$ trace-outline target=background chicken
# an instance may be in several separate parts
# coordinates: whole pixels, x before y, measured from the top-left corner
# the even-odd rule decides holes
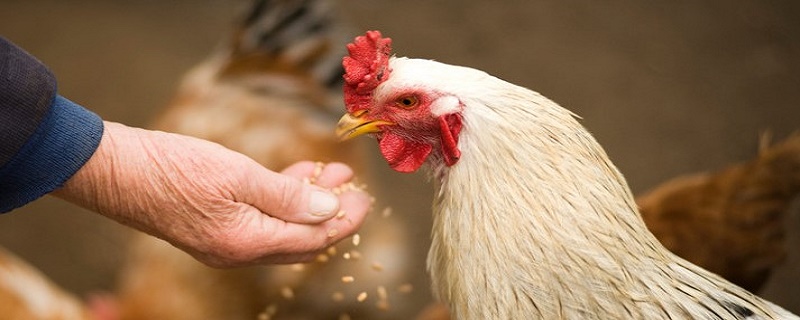
[[[763,146],[756,158],[745,163],[730,166],[718,171],[678,177],[661,184],[653,190],[637,198],[643,218],[648,227],[670,251],[751,291],[758,292],[773,270],[786,260],[787,250],[793,251],[797,248],[787,248],[786,237],[787,228],[791,228],[790,219],[795,218],[790,211],[800,191],[800,135],[796,134],[773,146]]]
[[[535,92],[491,76],[478,70],[427,60],[391,57],[391,40],[372,30],[348,45],[349,55],[343,61],[346,70],[344,91],[347,113],[340,119],[336,134],[345,140],[364,134],[375,134],[382,156],[396,172],[414,172],[427,163],[435,183],[432,242],[428,262],[434,289],[457,319],[576,318],[610,318],[623,317],[654,319],[692,318],[769,319],[800,319],[794,315],[674,255],[664,248],[645,227],[626,181],[593,137],[578,123],[574,114]]]
[[[0,312],[4,319],[27,320],[85,320],[94,319],[89,309],[80,299],[65,291],[49,280],[37,270],[11,253],[0,247]]]
[[[395,36],[400,52],[478,67],[528,87],[537,88],[586,118],[582,121],[602,143],[637,193],[680,174],[718,168],[750,158],[758,139],[756,133],[768,128],[781,137],[797,129],[800,71],[800,30],[797,26],[798,7],[788,3],[740,1],[697,2],[677,4],[620,2],[612,4],[574,3],[543,1],[499,5],[473,0],[460,1],[460,5],[419,0],[397,2],[356,0],[339,2],[350,21],[360,29],[377,27]],[[67,96],[90,107],[108,119],[142,127],[173,97],[178,80],[229,32],[234,15],[232,2],[212,0],[151,2],[69,1],[30,0],[0,2],[0,32],[50,65],[60,80],[59,90]],[[59,200],[45,198],[11,214],[0,216],[0,242],[39,268],[63,287],[83,295],[98,288],[112,289],[129,229]],[[389,186],[370,183],[370,190],[395,209],[395,216],[417,214],[416,221],[409,250],[424,257],[427,248],[430,196],[429,188],[417,188],[424,178],[418,175],[397,175],[382,162],[372,170],[393,180]],[[800,313],[798,263],[788,265],[769,280],[763,293]],[[419,275],[422,285],[414,287],[413,297],[428,296],[425,276]],[[412,269],[424,271],[424,262]]]

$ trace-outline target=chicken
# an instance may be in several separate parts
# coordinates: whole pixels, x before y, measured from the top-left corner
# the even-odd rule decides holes
[[[793,201],[800,193],[800,135],[796,134],[771,147],[764,146],[756,158],[746,163],[731,165],[720,171],[683,176],[669,180],[636,199],[647,227],[669,250],[681,257],[709,270],[750,291],[758,291],[768,278],[773,269],[786,259],[785,219]]]
[[[428,269],[436,296],[446,303],[455,319],[519,319],[542,318],[598,319],[617,318],[658,319],[688,318],[711,319],[800,319],[783,309],[669,252],[646,228],[628,185],[594,138],[576,121],[575,115],[536,92],[506,82],[478,70],[426,60],[390,57],[390,40],[373,30],[347,46],[350,53],[344,60],[346,113],[341,119],[336,132],[343,140],[369,133],[376,135],[381,153],[393,170],[412,173],[427,163],[436,189],[434,194],[432,242],[428,258]]]
[[[40,272],[6,250],[0,248],[0,312],[4,319],[32,320],[36,319],[45,320],[80,320],[97,319],[91,311],[82,301],[63,290],[49,280]]]
[[[216,142],[247,155],[267,167],[276,170],[300,160],[341,161],[353,167],[360,180],[371,183],[361,143],[339,144],[333,132],[342,106],[341,94],[342,76],[341,58],[350,37],[337,20],[332,3],[326,1],[274,0],[253,2],[234,31],[229,44],[193,69],[185,77],[173,102],[155,119],[154,128],[198,137]],[[165,242],[143,235],[134,240],[118,286],[118,303],[122,319],[254,319],[259,315],[298,319],[337,316],[342,313],[374,319],[387,312],[375,306],[375,297],[364,304],[355,299],[361,291],[374,292],[378,286],[393,288],[409,280],[406,273],[409,253],[405,245],[412,241],[404,231],[407,226],[399,214],[386,218],[369,218],[359,232],[362,242],[357,248],[350,242],[340,244],[319,259],[328,261],[304,265],[255,267],[232,270],[217,270],[205,266]],[[343,285],[341,278],[348,275],[357,276],[357,282]],[[341,257],[355,248],[350,261]],[[381,271],[376,271],[372,263],[380,263]],[[394,306],[402,306],[402,301],[394,300]]]

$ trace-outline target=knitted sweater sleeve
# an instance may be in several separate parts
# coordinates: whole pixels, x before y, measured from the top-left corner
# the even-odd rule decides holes
[[[55,78],[48,68],[35,58],[6,39],[0,37],[0,213],[4,213],[24,205],[58,188],[87,162],[99,145],[103,130],[103,122],[96,114],[57,94]]]

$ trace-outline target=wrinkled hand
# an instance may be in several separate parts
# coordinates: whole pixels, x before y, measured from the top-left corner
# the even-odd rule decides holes
[[[364,192],[353,190],[336,195],[324,189],[336,187],[349,181],[354,173],[347,165],[335,163],[326,165],[316,178],[315,185],[303,183],[302,178],[311,178],[317,170],[313,162],[300,162],[284,170],[282,174],[268,170],[248,157],[207,141],[175,134],[131,128],[107,121],[100,147],[93,156],[55,195],[96,211],[119,222],[164,239],[204,263],[217,268],[267,263],[288,263],[310,260],[327,247],[355,232],[363,221],[370,205],[370,197]],[[343,209],[346,215],[335,216]]]

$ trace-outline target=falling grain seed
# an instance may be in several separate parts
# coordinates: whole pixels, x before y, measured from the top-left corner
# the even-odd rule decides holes
[[[351,250],[350,252],[352,259],[357,260],[359,260],[361,257],[362,256],[360,252],[356,250]]]
[[[330,229],[327,234],[328,237],[331,238],[332,238],[338,235],[339,233],[338,229]]]
[[[295,272],[301,272],[305,270],[305,264],[299,263],[295,263],[297,264],[292,264],[289,269]]]
[[[366,300],[368,295],[367,292],[362,292],[357,296],[357,300],[358,302],[362,302]]]
[[[343,254],[343,258],[347,260],[351,259],[351,255],[350,252],[346,252]]]
[[[259,314],[257,319],[260,320],[270,320],[277,312],[277,305],[275,304],[270,304],[260,313]]]
[[[281,293],[282,297],[288,300],[290,300],[294,298],[294,293],[292,289],[292,288],[285,286],[281,288]]]
[[[327,251],[326,251],[329,256],[333,256],[336,255],[337,251],[336,247],[332,246],[328,248]]]
[[[316,261],[319,262],[323,263],[329,261],[329,256],[325,254],[320,254],[316,256]]]
[[[378,295],[378,299],[381,300],[385,300],[388,298],[388,294],[386,288],[383,286],[378,286],[376,290]]]
[[[344,300],[345,297],[343,293],[337,291],[332,294],[331,299],[336,302],[340,302]]]
[[[373,262],[371,266],[373,270],[378,271],[383,271],[384,269],[383,265],[377,262]]]
[[[360,243],[360,239],[361,241],[360,235],[356,233],[356,235],[355,233],[352,239],[352,242],[354,246],[358,246]]]
[[[393,211],[391,207],[387,207],[382,211],[381,215],[383,218],[387,218],[392,215]]]
[[[402,293],[411,293],[413,290],[413,284],[412,286],[409,282],[398,287],[398,291]]]
[[[343,276],[341,280],[345,283],[350,283],[354,281],[355,280],[353,276]]]
[[[386,300],[380,300],[376,302],[376,308],[377,308],[382,311],[388,311],[390,308],[389,302]]]

